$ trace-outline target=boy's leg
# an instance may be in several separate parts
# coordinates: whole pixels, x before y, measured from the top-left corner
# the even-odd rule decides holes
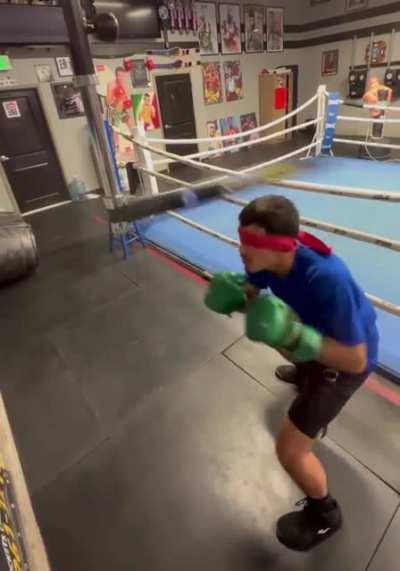
[[[327,478],[326,473],[321,463],[312,451],[314,440],[299,431],[288,417],[284,419],[278,438],[276,448],[279,461],[305,495],[311,498],[318,499],[323,499],[328,495]]]
[[[336,501],[329,495],[326,472],[312,450],[314,442],[321,430],[335,418],[352,395],[364,382],[368,375],[349,375],[328,369],[317,363],[310,363],[307,382],[291,406],[288,416],[284,421],[277,442],[277,455],[282,465],[306,496],[304,510],[284,515],[278,522],[277,535],[281,542],[291,548],[300,550],[309,549],[338,530],[342,522],[341,511]]]

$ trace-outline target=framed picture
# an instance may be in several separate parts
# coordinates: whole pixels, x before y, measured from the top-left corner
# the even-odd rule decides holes
[[[260,53],[264,51],[264,33],[265,11],[264,7],[259,5],[244,5],[244,17],[245,39],[245,50],[249,53]]]
[[[240,118],[231,116],[224,118],[220,119],[220,129],[223,136],[228,135],[232,135],[240,133],[241,131]],[[243,141],[239,136],[238,138],[231,140],[223,141],[223,146],[226,147],[232,146]],[[231,151],[236,152],[237,150]]]
[[[148,70],[145,64],[145,60],[134,60],[133,65],[131,72],[131,81],[134,88],[139,88],[148,87],[150,83],[149,78]]]
[[[266,15],[267,37],[267,52],[282,52],[284,48],[284,8],[266,8]]]
[[[205,106],[206,105],[221,103],[223,100],[222,90],[221,71],[220,63],[212,62],[202,64],[203,86],[203,94]]]
[[[197,34],[199,43],[200,53],[202,55],[215,55],[219,53],[218,45],[217,22],[216,4],[211,2],[196,2],[195,6],[197,23]]]
[[[54,81],[54,79],[52,69],[50,65],[36,65],[35,68],[37,78],[39,82],[50,82]]]
[[[322,76],[328,76],[337,75],[338,71],[339,57],[339,49],[324,51],[322,55]]]
[[[85,111],[81,95],[80,90],[71,83],[52,83],[52,89],[54,98],[58,113],[60,119],[65,119],[85,116]]]
[[[221,136],[221,133],[219,129],[218,120],[211,120],[206,123],[207,131],[207,137],[213,138]],[[209,141],[207,150],[211,151],[223,149],[223,145],[221,141]],[[213,155],[214,156],[220,156],[220,153]]]
[[[249,131],[257,127],[257,122],[256,113],[252,112],[240,116],[241,128],[242,132]],[[248,141],[257,140],[259,137],[259,133],[254,133],[243,137],[244,141]]]
[[[60,77],[70,77],[74,75],[73,69],[70,57],[64,56],[66,57],[58,57],[56,58],[56,62],[58,73]]]
[[[241,53],[241,8],[239,4],[228,4],[222,3],[219,5],[220,11],[220,28],[221,38],[222,54],[237,54]]]
[[[346,4],[345,7],[346,11],[353,11],[362,10],[368,8],[368,0],[346,0]]]
[[[240,61],[236,60],[237,61],[225,61],[223,64],[224,68],[225,90],[225,96],[227,102],[235,101],[243,98],[243,82]]]
[[[146,131],[158,129],[161,125],[158,102],[156,94],[152,91],[139,94],[133,94],[133,101],[134,115],[136,123],[143,125]]]

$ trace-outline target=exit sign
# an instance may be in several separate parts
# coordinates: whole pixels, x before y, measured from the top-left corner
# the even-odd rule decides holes
[[[0,54],[0,71],[8,71],[12,68],[10,60],[8,56],[3,54]]]

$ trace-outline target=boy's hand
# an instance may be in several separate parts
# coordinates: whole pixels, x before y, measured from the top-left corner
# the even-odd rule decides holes
[[[244,288],[246,281],[245,275],[226,272],[224,273],[215,274],[211,281],[205,296],[205,303],[208,308],[220,314],[227,315],[240,310],[246,305],[247,297]]]
[[[301,323],[298,317],[290,307],[280,299],[273,296],[262,296],[249,302],[247,310],[246,332],[249,339],[261,342],[286,353],[288,359],[294,362],[302,362],[315,359],[321,350],[323,338],[316,330]]]

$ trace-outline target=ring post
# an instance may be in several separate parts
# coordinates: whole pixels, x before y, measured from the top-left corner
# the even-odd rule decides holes
[[[146,145],[147,143],[145,131],[143,125],[139,124],[133,128],[133,140],[135,148],[135,152],[138,168],[142,167],[141,174],[141,179],[143,186],[144,195],[158,195],[159,193],[157,178],[146,174],[146,170],[152,172],[155,170],[152,156],[150,151],[142,147],[141,145]]]
[[[318,120],[316,132],[316,140],[317,144],[315,150],[315,156],[319,156],[321,154],[322,146],[322,140],[324,135],[326,116],[326,86],[321,84],[318,88],[318,95],[317,116]]]

